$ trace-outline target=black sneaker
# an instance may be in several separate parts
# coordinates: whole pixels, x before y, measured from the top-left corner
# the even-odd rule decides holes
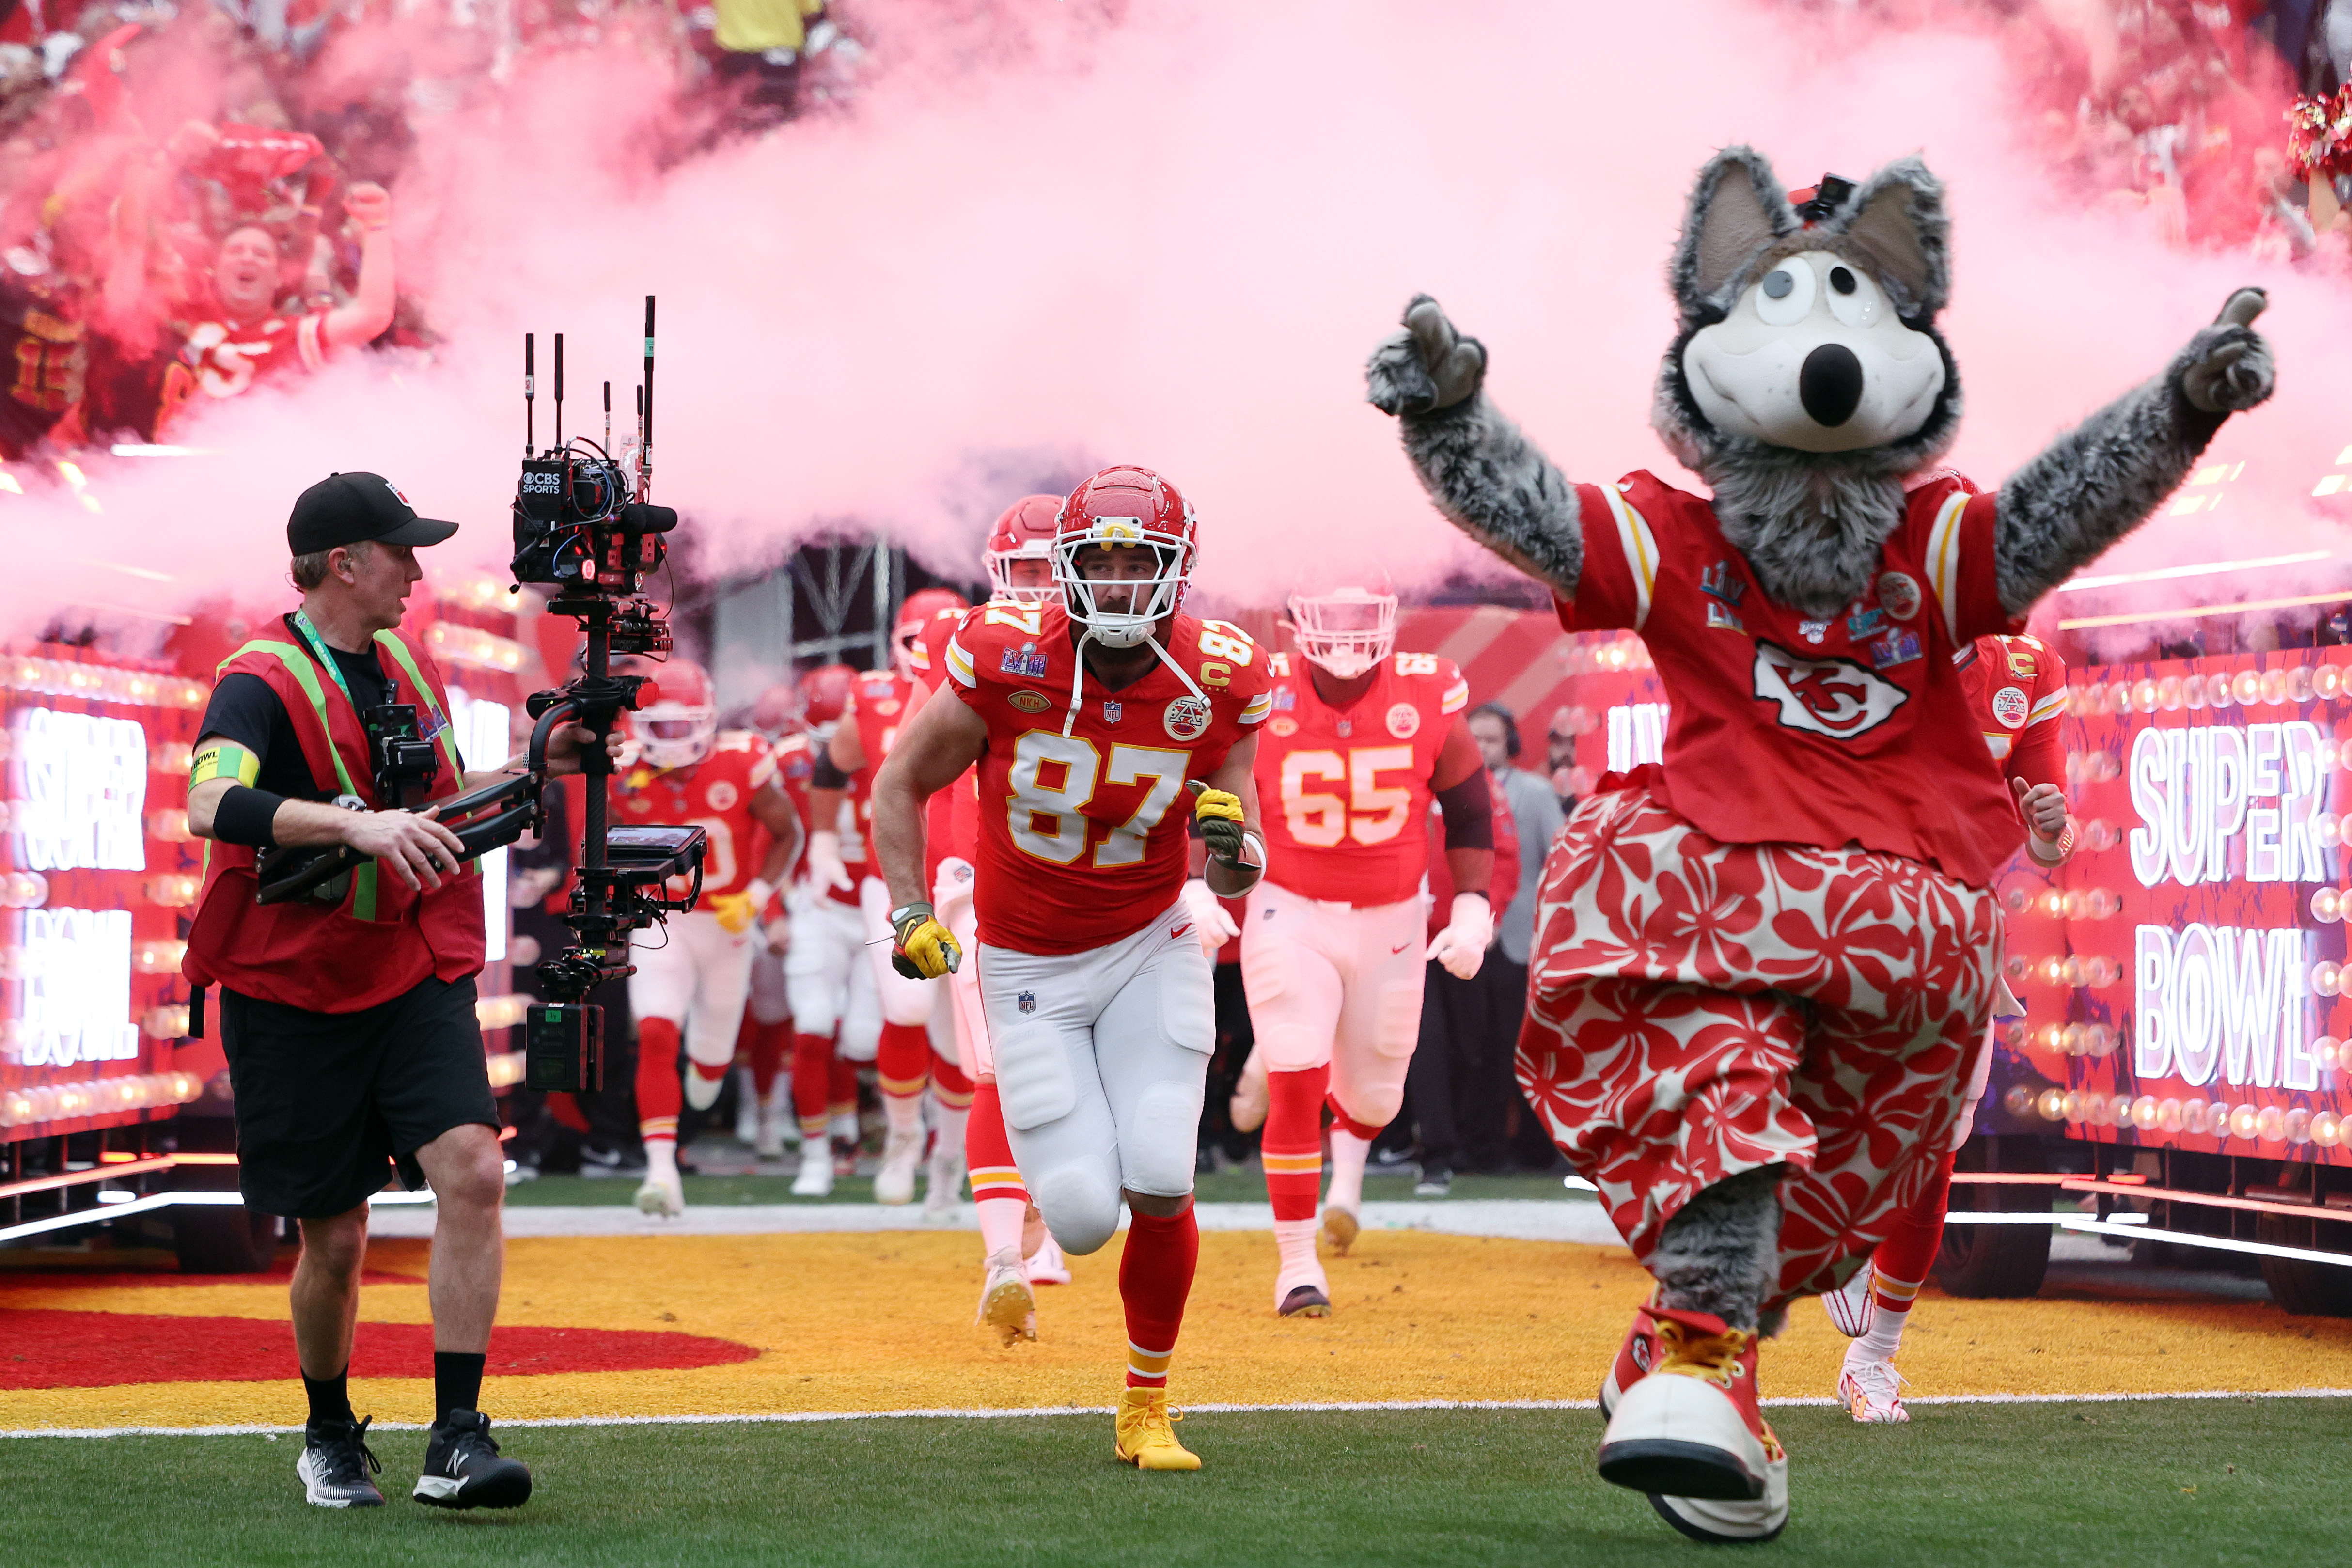
[[[370,1476],[383,1468],[364,1440],[371,1418],[310,1423],[306,1427],[304,1449],[297,1463],[297,1474],[304,1483],[306,1501],[314,1506],[335,1509],[382,1506],[385,1500]]]
[[[1449,1195],[1453,1172],[1443,1165],[1423,1168],[1414,1188],[1415,1195],[1421,1197],[1443,1198]]]
[[[431,1429],[425,1465],[413,1493],[416,1500],[446,1509],[510,1508],[521,1505],[530,1495],[532,1481],[530,1470],[520,1462],[500,1457],[497,1443],[488,1436],[489,1418],[474,1411],[452,1410],[445,1421]]]

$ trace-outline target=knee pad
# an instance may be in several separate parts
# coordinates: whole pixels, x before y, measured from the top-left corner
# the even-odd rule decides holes
[[[1139,1099],[1120,1150],[1126,1182],[1129,1190],[1155,1196],[1178,1197],[1192,1191],[1202,1098],[1198,1083],[1160,1082],[1148,1088]]]
[[[1076,1106],[1076,1089],[1068,1047],[1060,1030],[1048,1024],[1030,1024],[1012,1029],[992,1043],[994,1066],[1005,1122],[1012,1128],[1027,1131],[1068,1115]]]
[[[1081,1163],[1058,1164],[1028,1182],[1030,1193],[1054,1237],[1066,1252],[1080,1256],[1098,1251],[1116,1232],[1120,1205],[1118,1186],[1102,1172]]]
[[[1367,1084],[1333,1085],[1332,1099],[1349,1120],[1361,1126],[1376,1129],[1385,1128],[1401,1110],[1403,1098],[1402,1077],[1400,1073],[1396,1081]]]
[[[1331,1040],[1306,1026],[1292,1023],[1269,1020],[1258,1023],[1255,1038],[1262,1063],[1268,1071],[1294,1072],[1310,1070],[1332,1061]]]

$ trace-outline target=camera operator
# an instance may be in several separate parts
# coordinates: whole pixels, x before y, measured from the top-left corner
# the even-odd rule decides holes
[[[446,690],[428,655],[396,630],[419,569],[415,549],[449,539],[457,525],[421,519],[390,482],[368,473],[336,473],[297,500],[287,531],[301,605],[225,662],[195,748],[189,795],[190,828],[210,842],[184,972],[198,986],[219,983],[222,1037],[234,1086],[242,1194],[254,1211],[298,1217],[303,1240],[290,1304],[310,1418],[298,1471],[312,1505],[380,1506],[366,1429],[348,1403],[347,1379],[372,1193],[383,1186],[392,1161],[408,1188],[429,1181],[438,1205],[430,1269],[436,1411],[416,1499],[447,1508],[516,1507],[530,1494],[530,1470],[499,1454],[478,1405],[502,1269],[503,1158],[474,1003],[486,947],[481,879],[457,834],[435,818],[442,804],[497,773],[465,774],[448,727]],[[308,897],[265,906],[257,901],[257,854],[268,847],[343,846],[370,858]],[[552,737],[550,772],[576,773],[590,731],[572,725]]]

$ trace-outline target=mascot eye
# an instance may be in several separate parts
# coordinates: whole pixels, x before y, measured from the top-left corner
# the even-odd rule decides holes
[[[1830,272],[1828,302],[1832,314],[1839,322],[1849,327],[1869,328],[1882,317],[1882,295],[1870,280],[1843,266],[1836,266]]]
[[[1775,268],[1759,282],[1756,302],[1757,313],[1766,323],[1776,326],[1790,325],[1806,316],[1813,305],[1816,284],[1813,269],[1800,259]]]

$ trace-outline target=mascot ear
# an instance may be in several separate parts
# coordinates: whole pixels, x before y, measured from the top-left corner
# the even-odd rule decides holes
[[[1685,226],[1671,264],[1669,284],[1686,323],[1727,310],[1724,291],[1738,282],[1756,258],[1780,237],[1801,226],[1784,191],[1768,162],[1747,146],[1735,146],[1719,153],[1702,169],[1689,199]]]
[[[1931,320],[1946,303],[1949,288],[1948,219],[1943,202],[1943,187],[1919,159],[1910,157],[1881,169],[1861,186],[1825,227],[1843,236],[1859,251],[1892,297],[1903,320],[1916,324]]]

